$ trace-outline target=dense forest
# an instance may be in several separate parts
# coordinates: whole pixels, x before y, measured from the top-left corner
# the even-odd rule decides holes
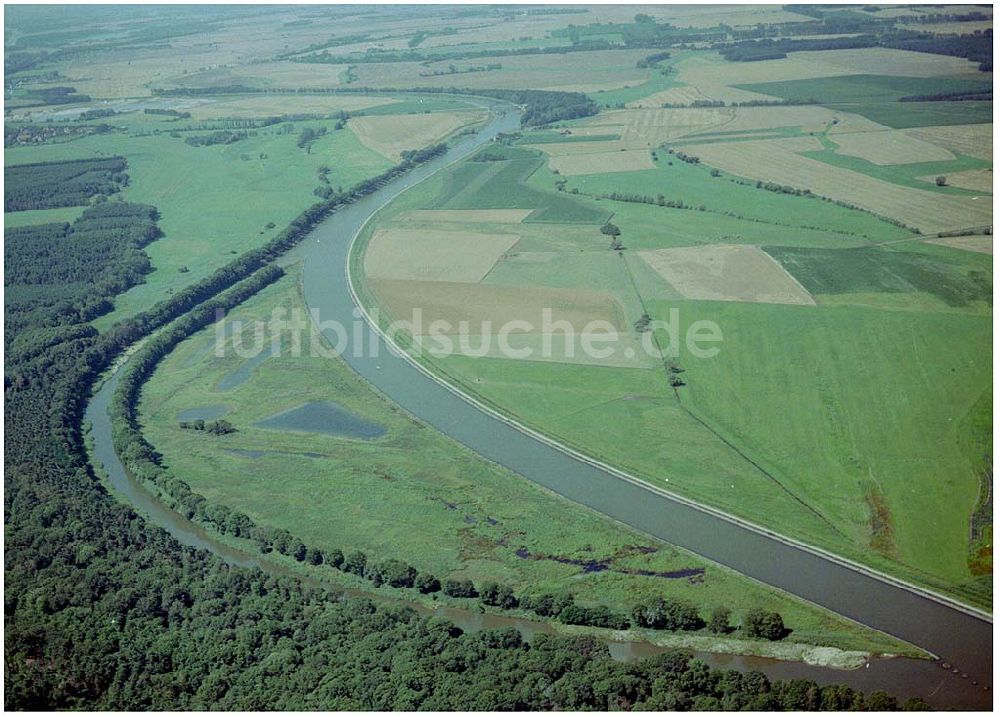
[[[8,229],[4,233],[5,338],[33,330],[69,325],[93,319],[111,308],[110,297],[138,283],[151,268],[143,248],[162,234],[157,226],[158,213],[154,207],[138,204],[107,202],[87,209],[73,224],[49,224]]]
[[[86,159],[5,166],[5,212],[87,205],[95,195],[108,195],[118,192],[128,181],[126,160],[120,156],[103,159]]]

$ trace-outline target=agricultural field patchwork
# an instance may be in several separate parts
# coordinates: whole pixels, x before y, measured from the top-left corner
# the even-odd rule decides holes
[[[399,103],[399,99],[387,97],[344,95],[267,95],[258,97],[252,96],[242,96],[234,99],[220,98],[199,101],[187,110],[196,119],[244,118],[279,116],[287,114],[330,114],[343,111],[352,112]]]
[[[468,161],[410,194],[379,227],[440,208],[537,207],[519,223],[502,223],[484,214],[477,230],[519,234],[519,241],[498,260],[479,287],[518,286],[517,291],[493,294],[516,312],[476,310],[497,319],[523,313],[523,296],[541,288],[585,291],[599,286],[616,303],[618,349],[605,360],[538,358],[541,335],[518,335],[512,345],[534,348],[527,359],[512,359],[491,346],[475,354],[424,355],[443,375],[537,428],[652,481],[870,563],[972,600],[982,599],[984,584],[967,569],[965,522],[976,498],[982,456],[951,446],[937,457],[922,450],[918,481],[951,479],[925,499],[908,501],[903,455],[910,438],[926,441],[929,415],[958,439],[980,409],[989,366],[979,351],[988,343],[992,270],[981,254],[992,249],[988,235],[933,239],[935,233],[991,223],[991,202],[980,179],[989,172],[976,141],[989,136],[988,125],[895,129],[843,107],[807,106],[612,109],[552,131],[526,133],[514,147],[496,147],[492,161]],[[673,346],[689,324],[709,318],[723,329],[722,354],[737,353],[717,362],[680,357],[675,379],[663,375],[664,361],[642,352],[644,342]],[[600,209],[620,232],[618,252],[607,234],[573,237],[545,213],[569,210],[578,218]],[[775,345],[801,341],[783,374],[761,382],[750,375],[765,353],[764,335]],[[847,378],[882,330],[894,336],[899,350],[879,356],[862,381]],[[857,426],[887,421],[901,455],[881,456],[879,431],[868,426],[866,442],[847,437]],[[393,285],[395,307],[379,293],[382,281],[371,280],[372,300],[392,314],[413,308],[413,294]],[[781,438],[766,436],[783,417],[769,417],[787,399],[800,400],[797,429],[776,428]],[[863,335],[854,358],[832,347],[853,323]],[[947,354],[947,379],[927,392],[927,361],[935,361]],[[937,535],[923,543],[918,527],[940,499],[948,502],[933,519]],[[860,414],[871,394],[893,395],[891,411]],[[642,153],[651,163],[621,171],[611,157]],[[602,429],[610,415],[632,435],[624,440]],[[473,305],[472,285],[454,285],[458,304]],[[569,320],[608,315],[596,302]],[[889,71],[918,75],[928,69],[921,63]],[[938,171],[956,179],[942,186],[925,178]],[[965,172],[980,178],[979,187],[961,185]],[[642,315],[662,323],[643,334]],[[680,308],[680,331],[673,330],[671,308]],[[444,293],[428,298],[435,307],[444,305]],[[844,68],[827,68],[834,80]],[[701,458],[712,462],[711,479]]]
[[[954,160],[955,156],[945,148],[920,139],[899,130],[889,130],[847,133],[838,133],[833,139],[837,145],[836,153],[844,155],[857,157],[878,165],[887,165]]]
[[[563,175],[572,176],[587,174],[618,173],[623,172],[639,171],[655,168],[648,150],[641,149],[566,155],[551,158],[548,163],[549,167]]]
[[[992,202],[973,196],[955,196],[893,184],[857,172],[826,164],[802,154],[818,150],[820,145],[813,137],[791,139],[684,145],[684,151],[699,158],[704,162],[733,174],[756,180],[806,189],[825,197],[846,202],[877,214],[891,218],[923,232],[940,232],[990,224],[992,220]]]
[[[947,185],[969,190],[984,194],[993,194],[993,174],[992,169],[970,169],[942,175],[929,175],[918,177],[919,180],[939,184],[939,177],[944,176]]]
[[[636,62],[646,53],[640,49],[588,53],[588,70],[582,73],[577,53],[516,56],[486,56],[460,61],[445,59],[428,63],[410,62],[361,64],[355,70],[358,86],[396,88],[425,87],[448,88],[458,86],[476,89],[522,89],[527,88],[562,91],[593,92],[616,89],[627,85],[640,83],[648,77],[648,71],[636,67]]]

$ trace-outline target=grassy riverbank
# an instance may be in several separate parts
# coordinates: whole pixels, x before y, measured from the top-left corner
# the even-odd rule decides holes
[[[144,390],[140,410],[146,436],[164,456],[164,463],[209,500],[243,511],[259,523],[286,528],[308,544],[325,549],[361,549],[373,557],[397,557],[438,576],[507,582],[519,593],[573,593],[581,603],[602,604],[623,612],[639,601],[657,595],[681,597],[697,602],[706,615],[713,605],[726,604],[738,615],[754,606],[780,611],[792,632],[789,641],[871,652],[906,652],[902,644],[713,565],[679,549],[656,542],[567,501],[481,459],[460,446],[408,417],[376,394],[338,359],[291,355],[287,339],[284,354],[256,363],[250,370],[230,347],[223,358],[214,357],[214,329],[205,330],[185,341],[166,358]],[[330,401],[359,418],[386,429],[385,435],[372,440],[346,439],[335,435],[267,429],[257,422],[309,402]],[[275,309],[303,310],[295,277],[290,275],[243,305],[232,318],[267,320]],[[195,408],[212,408],[238,429],[222,437],[180,428],[179,420]],[[279,556],[289,564],[357,588],[370,587],[368,582],[344,576],[328,567],[307,567]],[[604,564],[604,570],[587,569],[589,562]],[[302,337],[308,354],[310,326]],[[671,575],[646,577],[637,570]],[[234,385],[233,374],[247,377]]]

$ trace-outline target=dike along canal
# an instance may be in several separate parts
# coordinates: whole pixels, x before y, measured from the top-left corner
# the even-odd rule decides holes
[[[620,473],[574,454],[471,401],[392,348],[376,327],[365,321],[362,335],[364,351],[348,345],[342,356],[357,373],[410,413],[489,459],[553,491],[659,539],[674,544],[857,621],[910,642],[936,655],[940,661],[899,658],[875,660],[859,670],[845,671],[755,657],[695,653],[714,667],[761,670],[772,678],[807,678],[822,683],[842,683],[867,691],[883,689],[901,698],[920,696],[937,708],[990,710],[992,702],[992,623],[977,615],[838,560],[623,477]],[[323,322],[338,323],[355,339],[354,325],[365,312],[357,302],[349,274],[351,244],[371,217],[400,194],[491,141],[499,133],[518,130],[520,114],[508,104],[469,99],[470,103],[490,107],[493,117],[486,127],[454,144],[449,151],[331,215],[287,255],[287,261],[302,261],[304,298]],[[168,530],[183,544],[212,551],[233,565],[256,568],[302,579],[300,575],[226,545],[164,505],[128,476],[114,451],[108,405],[118,381],[117,374],[104,381],[87,406],[95,456],[116,491],[152,522]],[[450,608],[434,610],[468,631],[513,625],[527,635],[552,629],[544,623]],[[662,650],[648,644],[607,641],[616,658],[635,658]],[[322,330],[331,343],[337,345],[338,335]]]

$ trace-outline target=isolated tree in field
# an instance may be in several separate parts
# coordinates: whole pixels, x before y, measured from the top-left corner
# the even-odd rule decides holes
[[[947,177],[943,175],[936,177],[935,182],[937,186],[942,187],[947,185]]]
[[[600,230],[602,234],[614,237],[620,236],[621,232],[620,228],[616,225],[610,222],[608,222],[602,226]]]
[[[777,612],[766,612],[760,609],[752,609],[745,614],[743,621],[743,629],[749,637],[770,640],[779,640],[785,637],[786,632],[782,617]]]
[[[725,634],[731,632],[730,620],[731,610],[724,606],[718,606],[711,611],[708,623],[708,629],[714,633]]]

